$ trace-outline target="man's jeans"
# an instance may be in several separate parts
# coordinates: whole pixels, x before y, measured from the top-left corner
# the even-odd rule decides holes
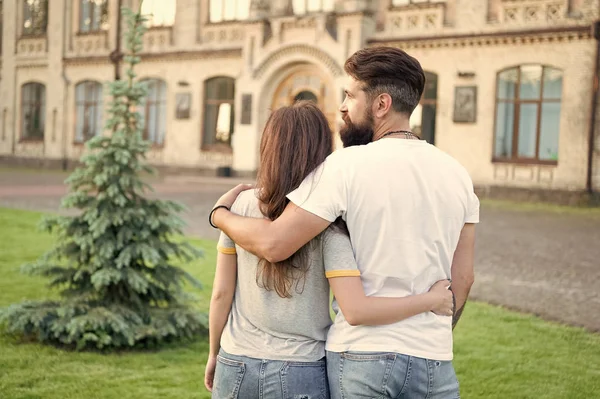
[[[329,384],[332,399],[377,398],[401,398],[454,399],[459,398],[459,384],[451,361],[439,361],[420,358],[394,353],[370,352],[327,352],[327,364]]]
[[[327,380],[325,359],[315,362],[293,362],[258,359],[241,356],[232,355],[221,350],[218,356],[213,388],[212,398],[222,399],[226,398],[255,399],[329,399],[329,393]]]

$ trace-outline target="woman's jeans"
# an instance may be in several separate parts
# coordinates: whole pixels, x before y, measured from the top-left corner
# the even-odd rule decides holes
[[[329,385],[332,399],[376,398],[433,399],[454,399],[459,398],[459,384],[451,361],[439,361],[414,357],[396,353],[368,352],[327,352],[327,361]]]
[[[221,349],[218,355],[213,387],[212,398],[222,399],[226,398],[255,399],[329,399],[329,393],[326,369],[326,362],[324,358],[316,362],[305,362],[281,361],[253,358],[228,354]]]

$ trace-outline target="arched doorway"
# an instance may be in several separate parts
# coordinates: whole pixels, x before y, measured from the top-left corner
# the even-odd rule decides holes
[[[297,101],[306,100],[315,102],[324,113],[328,120],[331,128],[335,131],[336,105],[336,100],[333,96],[332,84],[329,77],[324,73],[317,66],[309,64],[302,64],[291,68],[275,89],[272,101],[271,108],[274,110],[281,107],[290,105]]]
[[[299,93],[294,97],[294,101],[303,101],[301,100],[311,101],[315,103],[318,103],[318,98],[316,94],[311,91],[307,90],[304,90]]]

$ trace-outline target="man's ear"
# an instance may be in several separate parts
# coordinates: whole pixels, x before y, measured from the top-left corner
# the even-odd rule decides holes
[[[375,107],[374,113],[377,118],[382,118],[388,114],[392,108],[392,100],[391,96],[387,93],[382,93],[378,95],[375,101]]]

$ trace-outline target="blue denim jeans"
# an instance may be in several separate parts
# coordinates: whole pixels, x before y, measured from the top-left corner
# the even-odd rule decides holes
[[[222,399],[226,398],[231,399],[329,399],[329,393],[325,358],[316,362],[304,362],[280,361],[252,358],[228,354],[221,349],[217,359],[212,396],[212,398]]]
[[[415,399],[419,398],[436,399],[455,399],[460,397],[458,381],[451,361],[439,361],[420,358],[394,353],[370,352],[327,352],[327,363],[329,383],[332,399],[369,398],[398,398]]]

